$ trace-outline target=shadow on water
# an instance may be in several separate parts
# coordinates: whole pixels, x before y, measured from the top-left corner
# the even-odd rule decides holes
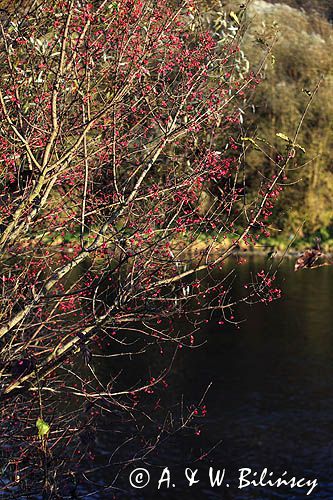
[[[208,322],[200,334],[207,342],[198,349],[180,351],[169,378],[170,386],[162,405],[171,407],[184,398],[186,402],[196,401],[212,381],[211,387],[205,399],[207,414],[200,422],[201,433],[179,432],[149,459],[151,478],[151,485],[142,490],[131,488],[128,482],[128,470],[122,484],[127,493],[112,491],[89,498],[168,499],[190,499],[261,500],[282,498],[288,500],[304,498],[333,499],[332,463],[333,443],[331,436],[333,417],[333,337],[332,326],[333,269],[328,267],[293,273],[293,262],[285,261],[281,267],[279,280],[283,291],[283,298],[267,306],[260,304],[243,307],[237,313],[239,318],[246,318],[239,329],[232,326],[218,327],[216,321]],[[238,490],[238,468],[248,467],[259,474],[266,466],[276,477],[288,470],[288,477],[318,478],[319,486],[307,497],[305,489],[253,487]],[[211,488],[208,479],[208,466],[225,470],[230,487]],[[241,267],[239,281],[234,285],[240,290],[252,269],[260,270],[264,263],[256,258]],[[157,483],[164,465],[169,467],[176,486],[157,490]],[[189,488],[183,472],[186,466],[199,470],[200,483]],[[112,433],[98,440],[98,453],[102,456],[112,445]],[[107,485],[110,471],[106,470],[98,479]],[[209,454],[201,460],[193,461],[210,450]],[[108,371],[107,361],[102,369]]]

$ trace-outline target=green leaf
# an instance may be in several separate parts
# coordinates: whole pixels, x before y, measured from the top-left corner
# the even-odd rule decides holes
[[[38,436],[42,439],[47,435],[50,429],[50,427],[42,418],[38,418],[36,424],[36,426],[38,430]]]
[[[278,132],[280,133],[276,133],[276,136],[288,142],[292,142],[290,138],[286,135],[282,133]]]

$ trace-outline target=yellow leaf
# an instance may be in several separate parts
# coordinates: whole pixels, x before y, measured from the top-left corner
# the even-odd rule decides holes
[[[240,24],[237,14],[235,12],[231,11],[229,15],[231,19],[233,19],[239,26]]]
[[[256,142],[251,138],[249,137],[241,137],[242,142],[243,141],[247,141],[252,143],[256,148],[260,149]]]
[[[293,143],[293,141],[286,135],[282,133],[277,133],[276,136],[284,140],[289,143],[292,147],[297,148],[301,150],[305,153],[306,151],[304,147],[298,144]]]
[[[276,136],[288,142],[292,142],[290,138],[286,135],[282,133],[278,132],[280,133],[276,133]]]
[[[295,147],[299,149],[305,153],[306,153],[306,152],[305,148],[298,144],[294,144],[294,148]]]

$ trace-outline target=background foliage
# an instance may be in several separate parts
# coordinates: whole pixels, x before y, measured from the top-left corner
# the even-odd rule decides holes
[[[236,13],[245,25],[246,34],[242,48],[245,56],[253,69],[261,59],[263,51],[273,43],[272,49],[261,74],[261,83],[257,88],[250,106],[245,110],[244,123],[244,134],[255,126],[256,136],[271,145],[272,159],[276,157],[276,150],[281,150],[281,139],[275,135],[281,133],[292,136],[305,108],[309,95],[320,81],[320,86],[302,126],[298,141],[306,151],[295,166],[289,169],[286,183],[291,185],[284,192],[276,204],[269,242],[277,246],[283,247],[296,236],[296,245],[304,246],[304,242],[312,244],[315,238],[320,237],[325,249],[333,248],[332,202],[333,188],[333,176],[331,152],[333,145],[332,113],[333,108],[332,61],[333,40],[332,35],[332,2],[322,0],[306,1],[290,0],[283,2],[254,0],[249,2],[246,12],[243,8],[244,2],[205,2],[206,8],[229,17]],[[246,151],[246,173],[250,187],[248,197],[255,196],[261,179],[257,172],[262,171],[263,158],[260,151],[253,148]],[[267,175],[276,167],[266,159],[264,168]]]

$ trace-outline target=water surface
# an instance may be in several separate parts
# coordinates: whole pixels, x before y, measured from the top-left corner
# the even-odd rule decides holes
[[[246,319],[239,329],[232,325],[219,327],[215,318],[204,326],[200,335],[206,342],[202,347],[192,350],[183,349],[178,355],[169,379],[170,386],[160,404],[166,408],[174,408],[182,400],[188,405],[197,401],[212,382],[205,400],[207,415],[201,418],[197,428],[178,433],[148,457],[144,467],[150,468],[152,484],[143,490],[131,488],[128,483],[128,475],[131,469],[140,465],[136,463],[122,474],[117,484],[123,492],[111,489],[90,498],[173,499],[203,499],[250,500],[283,499],[288,500],[306,498],[331,500],[333,496],[332,464],[333,448],[332,434],[333,414],[333,335],[332,328],[333,268],[326,267],[293,273],[293,261],[286,260],[281,266],[279,282],[283,290],[283,298],[267,306],[260,304],[242,306],[237,313],[238,319]],[[291,490],[261,487],[238,490],[238,468],[247,467],[259,472],[266,467],[277,477],[286,470],[289,476],[317,478],[320,484],[310,496],[306,496],[307,489]],[[240,275],[234,287],[237,295],[252,271],[261,269],[265,263],[256,257],[240,268]],[[208,478],[208,466],[225,470],[230,487],[210,488]],[[98,439],[97,461],[114,446],[117,427],[114,432],[107,433]],[[156,485],[164,466],[170,467],[176,487],[157,491]],[[189,489],[183,473],[184,467],[198,468],[201,482]],[[96,479],[101,484],[107,485],[112,475],[112,467],[96,474]],[[147,372],[156,365],[156,359],[145,359]],[[135,370],[135,364],[128,363],[128,370]],[[198,461],[199,457],[210,451],[209,455]],[[105,361],[104,371],[110,371]]]

